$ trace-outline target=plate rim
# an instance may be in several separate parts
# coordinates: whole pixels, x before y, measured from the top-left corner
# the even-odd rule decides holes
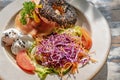
[[[111,46],[111,35],[110,36],[111,32],[110,32],[110,29],[109,26],[105,18],[104,17],[95,7],[87,3],[86,1],[83,0],[80,1],[80,0],[75,0],[74,1],[72,0],[72,1],[70,1],[70,4],[76,4],[77,2],[85,3],[85,5],[83,7],[85,7],[86,4],[87,6],[89,6],[89,10],[88,11],[91,11],[92,9],[95,10],[102,18],[104,22],[106,23],[106,28],[107,28],[109,34],[108,36],[109,36],[108,48],[107,51],[106,51],[107,53],[106,53],[107,54],[105,59],[100,68],[96,71],[94,75],[93,74],[91,78],[95,77],[96,74],[100,71],[104,64],[104,65],[107,59],[108,56],[109,54],[109,51],[110,51],[110,46]],[[7,6],[0,12],[0,15],[3,15],[3,16],[0,16],[0,18],[3,18],[6,14],[4,14],[5,12],[8,11],[8,9],[10,9],[11,7],[16,7],[15,10],[20,10],[21,8],[18,7],[24,2],[24,0],[22,1],[21,0],[17,0],[11,3]],[[9,18],[7,23],[2,25],[0,24],[0,28],[2,29],[0,30],[2,32],[6,28],[1,26],[7,26],[7,24],[8,24],[10,19],[11,19],[11,17],[8,17],[9,15],[6,16],[6,17],[10,18],[10,19]],[[84,14],[87,19],[88,19],[88,14],[86,13]],[[11,12],[11,14],[16,14],[14,12]],[[79,8],[79,6],[73,6]],[[15,4],[17,3],[18,5],[14,5]],[[83,10],[82,12],[86,12]],[[0,34],[0,37],[1,37],[1,34]],[[77,1],[75,2],[75,1]],[[12,17],[13,17],[14,15]],[[1,46],[0,47],[1,48]],[[14,5],[14,6],[13,5]],[[3,20],[4,21],[4,20]],[[89,20],[90,21],[90,20]],[[1,22],[0,22],[1,23]],[[1,27],[2,27],[2,28]],[[4,52],[4,51],[3,51]],[[7,55],[6,55],[7,56]],[[11,61],[10,62],[11,62]]]
[[[93,5],[84,0],[85,1],[81,0],[82,3],[87,3],[85,5],[81,4],[81,5],[85,6],[83,7],[89,6],[90,10],[89,11],[93,9],[94,10],[98,13],[96,14],[99,14],[102,18],[106,24],[106,28],[108,29],[108,35],[109,33],[108,37],[109,35],[108,48],[106,52],[107,54],[104,60],[104,61],[101,66],[95,73],[96,74],[92,75],[92,77],[88,79],[90,80],[94,78],[100,71],[102,69],[106,62],[110,51],[111,45],[111,33],[108,22],[107,21],[100,11]],[[76,2],[72,0],[71,2],[67,2],[71,4],[77,3],[76,4],[80,2],[80,0],[75,0],[78,2]],[[74,7],[78,9],[79,8],[81,8],[79,6],[75,5],[73,5]],[[89,14],[84,14],[86,18],[88,19],[86,16]],[[82,10],[82,13],[86,12],[84,11],[86,10]],[[91,25],[90,22],[89,24]]]

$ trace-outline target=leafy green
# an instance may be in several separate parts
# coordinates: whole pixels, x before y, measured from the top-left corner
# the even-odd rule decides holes
[[[51,68],[45,67],[38,64],[35,57],[34,50],[36,47],[36,42],[34,42],[32,46],[30,47],[32,48],[29,48],[28,52],[31,59],[34,64],[36,69],[35,70],[35,71],[38,75],[40,78],[40,80],[45,80],[45,78],[46,78],[48,74],[53,73],[53,69]]]
[[[36,4],[34,2],[28,1],[30,2],[24,2],[23,4],[23,8],[20,13],[21,15],[20,22],[24,25],[27,23],[26,18],[27,17],[33,18],[33,16],[32,12],[34,11]]]
[[[71,66],[67,68],[55,69],[53,69],[53,72],[56,74],[61,75],[65,75],[71,70],[72,66]]]
[[[28,49],[28,53],[31,53],[33,49],[36,45],[36,41],[35,40],[32,44],[32,46]]]
[[[65,75],[66,74],[71,70],[72,66],[68,68],[63,70],[62,75]]]
[[[66,29],[62,28],[58,28],[53,31],[60,34],[66,33],[76,36],[81,36],[82,35],[81,31],[80,26],[74,26]]]
[[[68,69],[60,70],[62,69],[58,69],[48,68],[43,66],[37,65],[36,67],[36,71],[41,80],[46,80],[44,79],[48,76],[46,75],[53,73],[59,75],[65,75],[66,74],[71,70],[72,66],[67,68]]]
[[[24,26],[27,22],[25,18],[26,14],[24,10],[22,10],[21,13],[21,17],[20,21]]]
[[[30,57],[32,61],[35,66],[35,72],[39,75],[37,76],[41,79],[39,80],[45,80],[48,74],[56,74],[60,76],[62,76],[66,74],[71,70],[72,66],[65,68],[58,68],[60,69],[56,68],[50,68],[43,66],[42,66],[39,64],[38,63],[35,57],[34,51],[35,53],[34,49],[36,49],[36,42],[33,42],[33,45],[29,48],[28,53],[29,53],[29,57]]]
[[[51,68],[44,67],[39,65],[36,66],[36,71],[41,80],[45,80],[45,78],[46,78],[48,74],[53,73],[53,69]]]

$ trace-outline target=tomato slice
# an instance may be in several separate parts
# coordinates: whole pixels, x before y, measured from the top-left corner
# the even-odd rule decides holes
[[[81,28],[82,35],[82,39],[83,45],[85,48],[89,50],[92,46],[92,40],[87,30],[83,28]]]
[[[22,51],[20,51],[16,56],[16,63],[24,70],[28,72],[32,72],[31,73],[35,71],[35,67],[32,63],[29,57],[28,56],[26,51],[24,50]]]

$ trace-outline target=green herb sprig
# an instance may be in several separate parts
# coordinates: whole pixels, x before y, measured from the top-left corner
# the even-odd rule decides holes
[[[23,3],[23,7],[20,13],[21,15],[20,22],[24,25],[27,23],[26,18],[27,17],[33,18],[32,12],[34,11],[36,4],[34,2],[28,1],[30,2],[25,2]]]

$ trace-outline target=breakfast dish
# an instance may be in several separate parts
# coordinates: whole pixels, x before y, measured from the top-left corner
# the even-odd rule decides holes
[[[77,74],[84,72],[84,70],[82,70],[87,68],[85,67],[93,66],[93,63],[100,64],[96,63],[96,59],[99,63],[99,58],[92,58],[93,52],[89,51],[95,46],[93,41],[95,40],[93,35],[92,32],[94,32],[93,27],[92,27],[88,29],[83,28],[87,26],[76,24],[80,22],[79,21],[77,16],[79,16],[75,8],[76,8],[69,4],[64,0],[37,0],[33,0],[31,1],[25,2],[24,0],[23,5],[23,6],[15,16],[15,18],[13,18],[13,22],[14,26],[10,26],[4,31],[2,33],[1,39],[2,47],[9,51],[8,56],[10,53],[10,56],[15,63],[16,68],[13,70],[19,69],[21,69],[17,71],[23,71],[19,73],[25,72],[23,74],[23,78],[21,77],[20,79],[33,79],[30,74],[37,74],[40,79],[43,80],[49,80],[48,77],[52,77],[53,74],[59,78],[55,79],[56,80],[63,79],[61,80],[68,79],[68,80],[71,78],[68,76],[73,75],[75,80],[75,78],[79,79],[78,78]],[[98,52],[95,53],[98,55]],[[18,73],[16,73],[16,77]],[[82,78],[83,80],[86,78]],[[27,75],[28,73],[28,76],[24,76]],[[14,28],[9,28],[12,27]],[[0,74],[1,76],[1,71]],[[34,78],[37,79],[39,78]]]
[[[92,40],[90,36],[87,31],[83,28],[79,26],[75,25],[75,24],[77,20],[77,13],[76,13],[74,8],[68,4],[65,0],[54,0],[56,1],[48,0],[49,1],[44,0],[40,0],[39,4],[37,4],[33,1],[25,2],[23,3],[23,7],[16,17],[15,22],[15,26],[17,26],[13,29],[9,29],[4,32],[2,32],[6,35],[2,37],[2,43],[11,47],[11,51],[16,57],[16,62],[23,70],[34,73],[37,73],[41,80],[44,80],[48,74],[56,74],[60,77],[62,78],[65,74],[69,73],[73,74],[77,72],[79,66],[83,66],[87,64],[92,59],[89,55],[89,49],[91,48],[92,44]],[[30,37],[27,35],[32,35],[30,36],[34,39],[30,42]],[[11,42],[7,44],[8,37]],[[24,38],[29,37],[26,39]]]

